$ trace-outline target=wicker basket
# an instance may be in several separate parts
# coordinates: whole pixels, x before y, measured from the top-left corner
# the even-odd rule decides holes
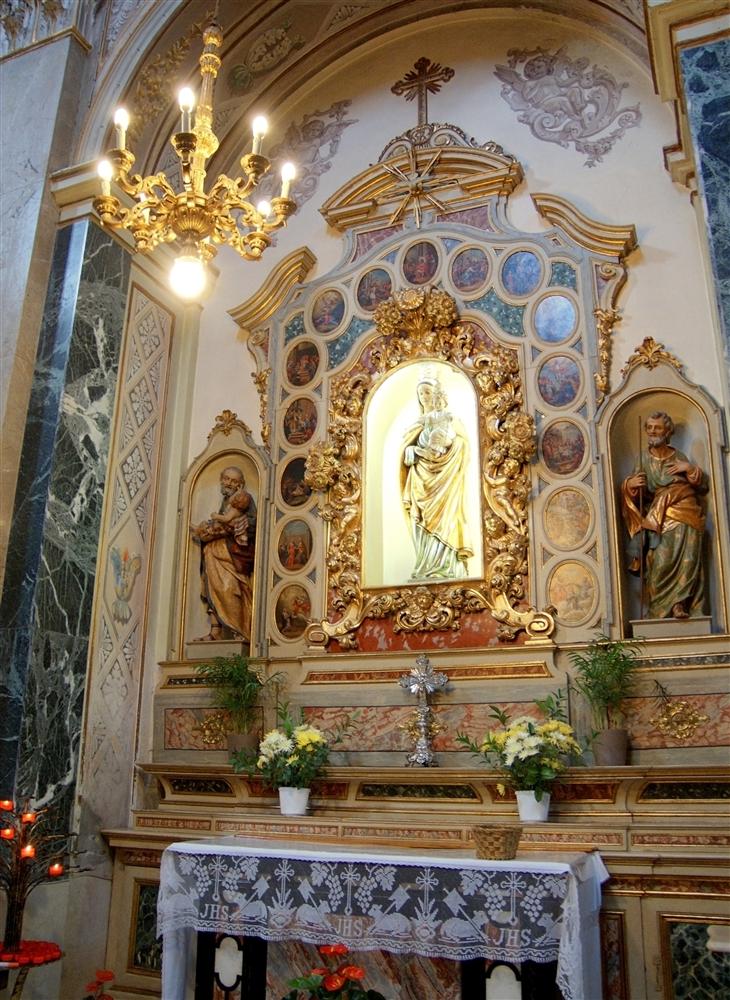
[[[482,859],[509,860],[515,858],[522,830],[522,826],[476,826],[471,828],[472,835],[475,842],[477,857]]]

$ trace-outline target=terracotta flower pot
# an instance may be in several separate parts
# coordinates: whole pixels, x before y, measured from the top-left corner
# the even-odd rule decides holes
[[[628,732],[624,729],[612,728],[600,731],[591,744],[595,763],[600,766],[622,766],[627,764],[628,758]]]

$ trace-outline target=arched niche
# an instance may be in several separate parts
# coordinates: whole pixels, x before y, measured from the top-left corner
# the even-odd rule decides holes
[[[628,572],[628,534],[621,515],[620,489],[622,481],[638,467],[640,449],[646,449],[645,419],[653,412],[662,411],[670,415],[676,427],[670,443],[708,475],[709,491],[703,501],[706,517],[704,552],[708,608],[712,632],[725,632],[728,624],[727,589],[725,575],[728,547],[727,500],[722,457],[727,448],[726,433],[719,408],[703,388],[688,381],[681,372],[682,364],[648,337],[623,369],[624,381],[607,403],[597,425],[599,449],[602,453],[607,494],[606,514],[609,533],[614,591],[614,621],[625,635],[631,634],[630,622],[648,616],[641,611],[641,580]],[[691,619],[681,626],[683,635],[689,636],[704,628],[698,620],[695,630]]]
[[[230,411],[223,411],[209,436],[207,447],[194,461],[183,479],[181,493],[182,499],[178,546],[176,635],[173,644],[179,651],[180,659],[201,659],[240,650],[253,656],[261,655],[266,643],[265,604],[261,597],[268,556],[268,498],[271,488],[271,468],[269,456],[253,442],[249,428]],[[255,508],[255,531],[248,533],[248,539],[239,537],[233,565],[245,579],[233,578],[231,564],[224,564],[219,580],[213,581],[205,568],[202,554],[206,545],[219,545],[224,561],[229,557],[221,550],[236,539],[226,525],[214,516],[234,516],[236,512],[222,504],[226,470],[239,469],[251,499],[248,513],[253,514]],[[225,624],[216,640],[209,639],[211,622],[202,595],[204,574],[208,574],[206,589],[248,587],[251,607],[250,643],[245,641]],[[196,529],[205,524],[222,524],[220,540]]]

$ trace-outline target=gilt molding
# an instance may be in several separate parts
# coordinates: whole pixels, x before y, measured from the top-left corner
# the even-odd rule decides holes
[[[316,262],[316,257],[308,247],[300,247],[291,253],[272,269],[258,291],[249,299],[230,310],[229,314],[240,329],[244,331],[252,330],[268,320],[287,299],[292,288],[296,285],[302,283]]]
[[[611,257],[616,261],[621,262],[638,246],[636,230],[633,225],[613,226],[599,222],[584,215],[568,201],[557,196],[543,193],[532,194],[532,200],[539,214],[566,234],[573,241],[591,252]]]

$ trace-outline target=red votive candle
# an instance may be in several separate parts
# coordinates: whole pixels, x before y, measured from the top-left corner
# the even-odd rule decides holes
[[[37,817],[37,813],[30,811],[21,814],[21,823],[34,823]]]
[[[13,839],[15,835],[15,831],[13,827],[8,827],[0,829],[0,838],[8,840]]]
[[[14,803],[13,800],[0,800],[0,811],[13,811],[14,807]]]
[[[51,877],[57,877],[63,874],[64,870],[63,864],[59,862],[55,862],[49,865],[48,872]]]
[[[35,857],[36,849],[32,844],[25,844],[21,849],[20,853],[22,858],[31,859]]]

